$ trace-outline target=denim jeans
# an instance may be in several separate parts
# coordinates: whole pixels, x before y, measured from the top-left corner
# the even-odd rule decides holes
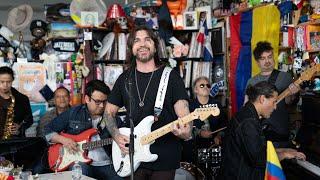
[[[99,166],[92,166],[82,162],[79,162],[82,168],[82,174],[96,179],[99,180],[122,180],[122,178],[116,174],[116,173],[112,164],[111,165]],[[72,166],[68,169],[71,170],[72,170]]]

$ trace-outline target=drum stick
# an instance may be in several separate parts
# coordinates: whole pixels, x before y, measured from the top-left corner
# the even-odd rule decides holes
[[[211,134],[213,134],[221,131],[227,128],[228,127],[224,127],[222,128],[221,128],[215,131],[211,132]]]

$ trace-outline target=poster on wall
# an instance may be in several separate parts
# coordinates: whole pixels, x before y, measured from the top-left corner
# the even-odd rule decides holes
[[[46,102],[42,102],[44,103],[30,103],[31,108],[34,121],[34,123],[39,123],[40,118],[46,113],[48,108],[48,103]]]
[[[45,103],[30,103],[31,108],[33,117],[33,122],[32,126],[27,129],[25,133],[26,135],[26,137],[35,137],[37,132],[36,129],[39,123],[40,118],[45,114],[48,109],[48,103],[44,102]]]
[[[16,75],[15,84],[14,84],[18,91],[27,96],[31,102],[45,102],[45,101],[44,97],[40,94],[39,90],[45,86],[46,84],[46,72],[45,68],[42,64],[36,63],[17,63],[19,64],[15,64],[13,68],[16,73]]]

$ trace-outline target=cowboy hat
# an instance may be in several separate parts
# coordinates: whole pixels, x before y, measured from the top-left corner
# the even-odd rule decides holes
[[[8,17],[7,24],[8,28],[15,32],[21,31],[27,27],[31,21],[32,19],[33,14],[33,10],[31,6],[27,4],[24,4],[14,8],[9,12]]]
[[[107,10],[105,3],[101,0],[72,0],[71,4],[70,5],[70,12],[72,20],[77,24],[81,24],[81,12],[83,11],[94,12],[98,12],[98,23],[99,25],[103,24],[106,18],[106,8]]]

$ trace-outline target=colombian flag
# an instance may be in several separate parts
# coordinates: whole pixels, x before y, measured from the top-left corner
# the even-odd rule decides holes
[[[259,69],[252,54],[252,52],[258,41],[268,41],[271,43],[274,50],[275,63],[277,69],[277,62],[279,41],[280,23],[280,12],[277,6],[273,5],[265,5],[267,6],[257,7],[252,10],[236,14],[230,17],[230,49],[231,53],[230,58],[229,85],[231,98],[232,114],[238,111],[243,105],[246,85],[249,78],[259,73]]]
[[[267,161],[265,175],[265,180],[284,180],[286,179],[277,155],[274,147],[271,141],[267,141]]]

